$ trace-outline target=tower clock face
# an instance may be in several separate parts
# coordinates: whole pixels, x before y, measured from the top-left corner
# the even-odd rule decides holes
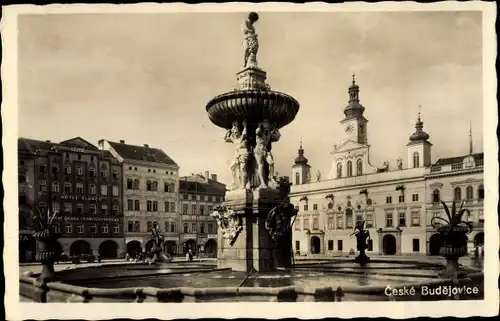
[[[348,134],[352,133],[354,129],[352,125],[347,125],[345,129],[345,132]]]

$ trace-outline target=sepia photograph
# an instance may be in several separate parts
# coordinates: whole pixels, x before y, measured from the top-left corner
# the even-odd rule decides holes
[[[164,317],[164,303],[171,303],[168,317],[332,317],[485,316],[498,314],[498,160],[495,52],[495,4],[480,2],[447,2],[429,5],[393,3],[331,5],[327,4],[91,5],[4,6],[1,31],[4,48],[2,67],[4,176],[6,301],[12,318]],[[146,307],[132,303],[158,303]],[[78,303],[102,303],[86,307]]]

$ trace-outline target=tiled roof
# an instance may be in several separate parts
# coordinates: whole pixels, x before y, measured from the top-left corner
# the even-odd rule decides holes
[[[95,146],[79,137],[75,138],[58,143],[25,138],[18,138],[18,152],[23,153],[35,154],[42,151],[46,152],[51,151],[53,147],[61,146],[76,147],[81,147],[93,151],[99,151]],[[108,151],[103,151],[102,156],[106,158],[116,158]]]
[[[221,195],[221,196],[225,195],[226,190],[226,186],[219,182],[209,179],[208,178],[208,182],[202,182],[192,179],[192,177],[179,177],[179,189],[180,193],[188,193],[186,192],[197,194]]]
[[[164,151],[160,149],[142,146],[138,146],[108,141],[110,145],[119,155],[125,159],[143,161],[178,166],[175,161],[170,158]]]
[[[463,162],[464,158],[468,156],[470,156],[469,155],[466,155],[462,156],[447,158],[442,158],[437,161],[434,165],[437,166],[441,166],[459,163]],[[478,153],[470,155],[474,158],[475,162],[479,161],[484,159],[484,153]]]

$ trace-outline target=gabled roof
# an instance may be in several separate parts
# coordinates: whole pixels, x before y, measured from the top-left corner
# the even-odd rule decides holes
[[[60,145],[72,147],[83,148],[91,150],[98,150],[98,148],[94,145],[80,137],[76,137],[71,139],[60,142]]]
[[[437,159],[439,160],[433,165],[436,166],[441,166],[459,163],[462,163],[465,157],[472,156],[477,163],[480,160],[484,160],[484,153],[474,153],[476,154],[460,156],[454,157]]]
[[[108,141],[110,145],[119,155],[125,159],[131,160],[144,161],[156,163],[160,163],[170,165],[178,166],[176,162],[169,157],[164,151],[160,149],[143,146],[138,146]]]
[[[225,195],[226,189],[226,185],[217,181],[210,179],[207,180],[204,176],[200,175],[193,175],[191,176],[185,176],[179,178],[179,189],[180,193],[208,194],[215,195]]]

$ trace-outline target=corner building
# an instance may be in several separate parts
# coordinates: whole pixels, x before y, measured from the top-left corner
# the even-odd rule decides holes
[[[115,258],[123,254],[125,250],[123,235],[122,178],[122,166],[109,152],[99,150],[96,146],[81,138],[77,137],[60,143],[22,138],[18,139],[18,165],[20,216],[20,261],[33,261],[36,244],[29,236],[34,232],[32,218],[26,206],[35,206],[44,211],[48,209],[62,214],[54,226],[54,231],[62,234],[58,242],[61,251],[68,255],[100,254],[102,258]]]
[[[414,133],[410,135],[407,147],[407,161],[404,165],[402,158],[390,162],[385,161],[381,167],[374,167],[370,161],[370,150],[368,130],[368,121],[363,115],[365,107],[360,104],[359,88],[354,79],[348,90],[349,102],[344,111],[345,117],[339,122],[344,127],[345,137],[331,152],[332,164],[327,179],[311,182],[310,165],[301,144],[292,169],[292,181],[290,199],[299,211],[293,227],[293,252],[300,255],[328,254],[332,255],[356,251],[356,238],[351,236],[357,221],[365,220],[371,238],[368,242],[368,252],[384,255],[436,255],[443,241],[431,223],[432,217],[447,217],[439,200],[443,199],[449,207],[453,201],[459,205],[463,201],[472,214],[468,221],[473,222],[474,228],[468,239],[469,252],[476,248],[482,249],[484,242],[483,227],[484,223],[483,204],[484,197],[483,174],[483,153],[473,153],[471,133],[469,155],[439,159],[433,164],[431,160],[432,145],[429,140],[430,136],[423,130],[423,121],[418,114]],[[389,165],[396,162],[396,166]]]
[[[179,167],[163,150],[151,147],[147,144],[140,146],[125,144],[125,141],[115,142],[102,140],[98,143],[102,149],[107,150],[118,159],[123,166],[123,179],[124,203],[124,222],[123,226],[127,253],[134,258],[138,253],[150,250],[153,244],[150,240],[150,231],[158,225],[165,237],[164,251],[174,255],[178,252],[180,222],[178,213]]]
[[[206,171],[205,175],[199,174],[194,174],[180,178],[180,190],[179,192],[182,228],[180,237],[181,241],[180,253],[185,253],[191,249],[194,255],[209,257],[216,257],[218,244],[217,241],[217,224],[215,218],[210,215],[215,207],[221,204],[224,200],[226,189],[226,185],[217,181],[217,175]]]

